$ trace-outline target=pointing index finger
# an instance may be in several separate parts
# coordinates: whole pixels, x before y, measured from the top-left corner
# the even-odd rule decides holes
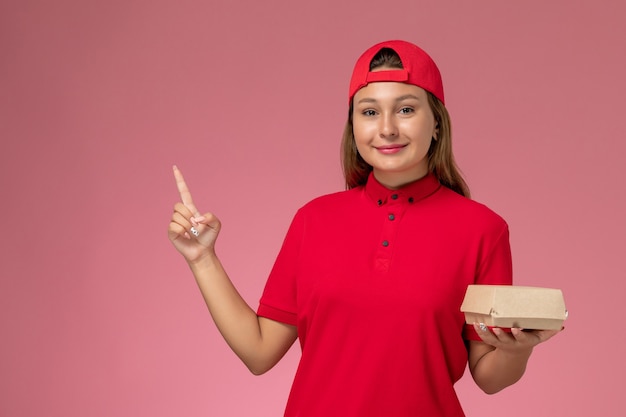
[[[189,190],[182,174],[180,170],[174,165],[173,169],[176,182],[179,193],[183,204],[191,211],[196,215],[200,214],[194,204]]]

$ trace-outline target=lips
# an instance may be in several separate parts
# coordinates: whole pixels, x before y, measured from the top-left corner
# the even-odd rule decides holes
[[[408,145],[388,145],[384,146],[376,147],[376,149],[380,152],[384,154],[393,154],[398,152],[405,148]]]

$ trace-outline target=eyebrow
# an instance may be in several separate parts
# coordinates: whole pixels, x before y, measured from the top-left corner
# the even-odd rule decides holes
[[[420,98],[412,94],[407,94],[399,97],[395,99],[396,102],[400,102],[407,99],[414,99],[420,102]],[[373,98],[366,98],[368,97],[361,99],[357,102],[357,104],[364,103],[373,103],[377,102],[377,100]]]

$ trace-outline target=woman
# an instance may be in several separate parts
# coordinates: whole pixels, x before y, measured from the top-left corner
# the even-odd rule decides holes
[[[466,325],[459,308],[468,284],[510,284],[512,272],[508,228],[503,219],[484,206],[469,199],[468,188],[459,174],[452,156],[450,127],[439,70],[429,56],[418,47],[405,41],[387,41],[369,48],[355,64],[349,91],[349,113],[342,144],[343,169],[348,190],[317,198],[300,209],[294,218],[268,280],[256,312],[245,303],[228,278],[213,250],[221,222],[211,213],[199,214],[178,168],[174,170],[182,202],[176,203],[168,237],[189,263],[214,320],[228,344],[255,375],[273,368],[297,338],[301,342],[302,354],[284,416],[464,416],[452,385],[461,377],[467,363],[475,381],[486,393],[494,393],[516,382],[522,376],[533,347],[558,332],[491,329],[479,324]]]

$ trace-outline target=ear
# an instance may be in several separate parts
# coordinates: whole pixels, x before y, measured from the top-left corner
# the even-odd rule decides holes
[[[439,124],[437,123],[434,130],[432,137],[433,140],[436,141],[438,140],[439,130]]]

